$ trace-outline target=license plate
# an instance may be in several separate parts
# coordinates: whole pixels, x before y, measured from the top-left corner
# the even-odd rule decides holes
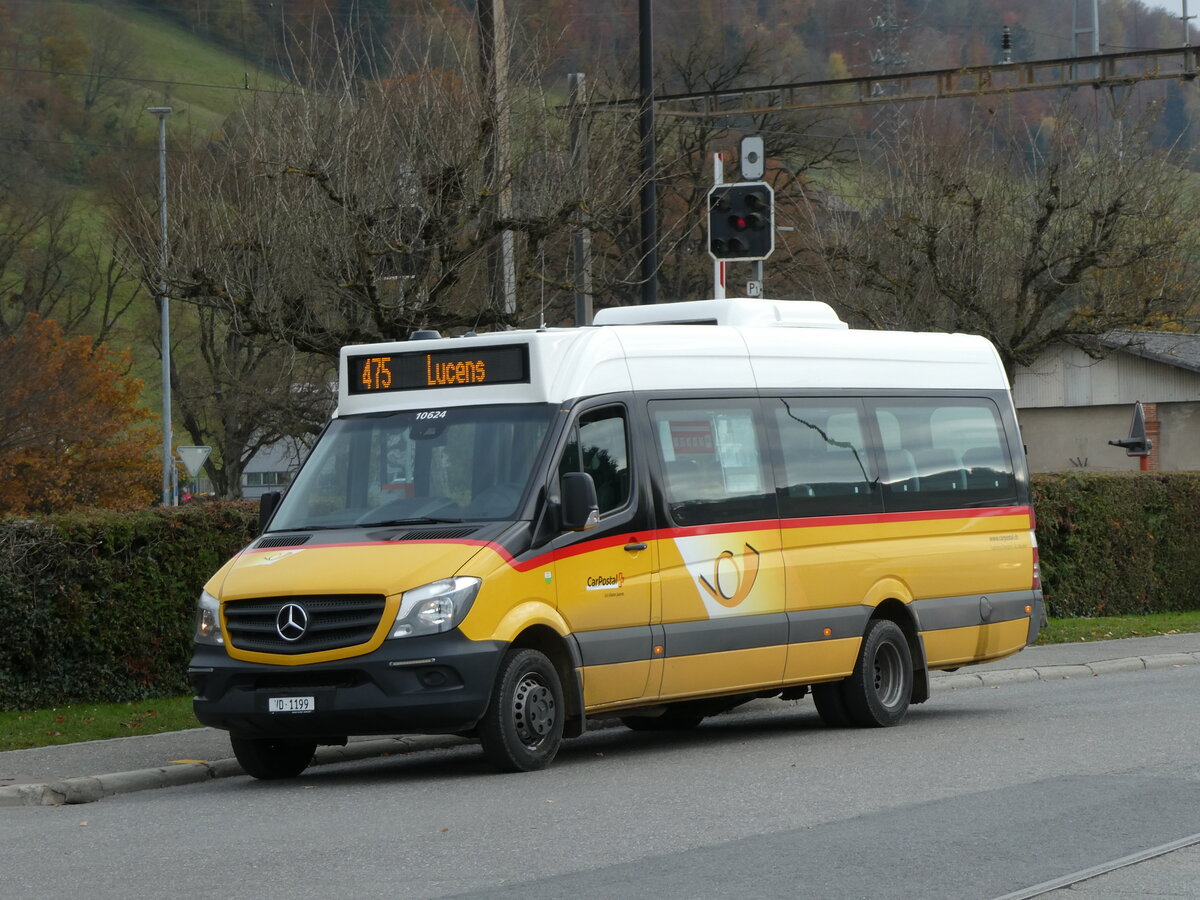
[[[273,697],[268,699],[268,710],[272,713],[307,713],[315,710],[315,698],[311,696],[296,696],[294,697]]]

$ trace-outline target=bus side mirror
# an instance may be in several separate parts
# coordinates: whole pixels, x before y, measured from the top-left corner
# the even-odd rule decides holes
[[[599,515],[597,494],[595,484],[590,474],[579,472],[568,472],[561,477],[561,524],[563,529],[573,531],[581,531],[593,528],[599,523]]]
[[[280,502],[282,496],[281,492],[275,491],[265,493],[260,497],[258,530],[260,534],[264,532],[269,521]]]

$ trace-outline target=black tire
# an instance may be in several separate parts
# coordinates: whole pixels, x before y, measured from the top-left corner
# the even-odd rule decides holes
[[[854,671],[843,683],[843,694],[852,722],[863,727],[887,727],[899,724],[907,712],[911,698],[914,675],[911,654],[906,637],[898,625],[888,620],[877,620],[869,624]]]
[[[232,749],[240,765],[246,773],[258,779],[267,780],[294,778],[304,771],[312,760],[316,747],[316,742],[291,741],[282,739],[242,738],[231,736]]]
[[[502,661],[487,710],[478,727],[478,735],[485,754],[500,771],[532,771],[543,768],[553,760],[561,744],[565,718],[565,708],[561,684],[555,667],[543,653],[531,649],[513,649]]]
[[[627,727],[635,731],[683,731],[692,729],[698,726],[705,717],[698,714],[676,713],[667,712],[660,716],[638,716],[634,715],[621,717],[620,721]]]
[[[845,728],[850,726],[852,722],[843,693],[843,682],[836,682],[816,684],[812,686],[812,697],[820,718],[827,726],[835,728]]]

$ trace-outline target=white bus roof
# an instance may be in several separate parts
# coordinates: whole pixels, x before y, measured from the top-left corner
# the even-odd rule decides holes
[[[995,348],[983,337],[958,334],[850,330],[826,304],[804,301],[733,300],[688,302],[603,310],[592,327],[510,331],[473,336],[348,346],[342,349],[338,395],[338,415],[405,409],[433,409],[450,406],[538,402],[563,403],[582,397],[629,391],[717,389],[869,390],[874,389],[930,390],[935,389],[1006,390],[1007,378]],[[529,381],[358,393],[349,392],[348,362],[351,358],[425,355],[425,359],[474,359],[474,349],[527,347]]]
[[[842,321],[828,304],[811,301],[782,301],[759,299],[724,299],[609,308],[598,312],[594,318],[595,325],[698,324],[709,324],[739,327],[790,327],[847,329],[848,325]]]

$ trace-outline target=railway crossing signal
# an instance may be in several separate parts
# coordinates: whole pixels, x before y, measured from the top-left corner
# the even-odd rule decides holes
[[[769,184],[760,181],[715,185],[708,194],[709,253],[714,259],[722,261],[750,261],[763,260],[774,251],[774,226],[773,191]]]

